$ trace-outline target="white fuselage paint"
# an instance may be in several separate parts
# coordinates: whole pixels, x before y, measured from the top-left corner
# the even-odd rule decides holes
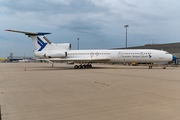
[[[62,51],[64,52],[67,52],[67,57],[62,59],[86,58],[89,59],[98,59],[109,58],[110,60],[105,62],[165,62],[172,61],[173,57],[172,55],[165,51],[158,50],[144,49],[129,49],[125,50],[124,49],[120,50],[68,50]],[[50,53],[57,54],[63,52],[61,51],[59,50],[45,51],[47,50],[39,52],[37,51],[36,50],[35,54],[37,57],[41,57],[45,54]],[[58,58],[57,56],[56,58]],[[93,62],[95,62],[94,60]]]

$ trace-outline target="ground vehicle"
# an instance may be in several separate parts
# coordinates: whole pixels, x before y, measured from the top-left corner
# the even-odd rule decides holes
[[[133,61],[132,66],[138,66],[138,63],[134,62]]]

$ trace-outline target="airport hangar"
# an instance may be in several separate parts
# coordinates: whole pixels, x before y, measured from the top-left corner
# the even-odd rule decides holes
[[[173,43],[165,44],[147,44],[143,46],[129,47],[126,48],[129,49],[150,49],[163,50],[168,52],[173,55],[177,57],[176,61],[173,61],[177,66],[180,62],[179,63],[180,57],[180,42],[177,43]],[[127,49],[125,48],[114,48],[117,49]]]

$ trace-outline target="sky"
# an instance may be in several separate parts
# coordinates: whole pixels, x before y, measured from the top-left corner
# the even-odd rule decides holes
[[[8,29],[31,32],[48,32],[53,34],[47,35],[46,36],[51,42],[56,43],[71,43],[72,47],[72,50],[76,50],[78,45],[77,38],[80,38],[80,49],[104,49],[121,48],[125,47],[126,34],[126,30],[123,25],[129,25],[127,31],[128,47],[138,46],[142,46],[146,44],[153,44],[151,43],[160,44],[180,42],[180,6],[180,0],[0,0],[0,58],[7,58],[12,51],[14,56],[34,56],[33,50],[36,49],[31,39],[25,35],[20,33],[13,33],[4,30]]]

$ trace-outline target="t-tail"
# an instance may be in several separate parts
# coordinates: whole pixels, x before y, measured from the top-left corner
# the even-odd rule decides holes
[[[72,44],[68,43],[54,44],[47,39],[44,35],[52,34],[50,33],[40,33],[26,32],[22,31],[10,30],[5,30],[7,31],[14,32],[23,33],[32,39],[33,42],[37,49],[37,51],[50,50],[69,50],[71,49],[71,45]]]
[[[38,36],[30,36],[37,49],[37,51],[41,51],[46,48],[49,47],[50,44],[51,46],[51,43],[46,37],[41,35],[36,35]],[[48,47],[46,47],[46,46],[47,46]]]
[[[37,49],[34,53],[35,53],[35,56],[40,57],[49,57],[47,58],[56,57],[61,57],[61,55],[59,54],[63,53],[62,57],[63,56],[66,57],[67,55],[66,56],[67,51],[71,49],[71,44],[69,43],[54,44],[47,39],[44,35],[50,34],[52,33],[40,33],[26,32],[22,31],[10,30],[5,30],[7,31],[20,33],[24,33],[26,35],[31,38],[34,44]]]
[[[50,45],[52,43],[43,35],[52,34],[50,33],[38,33],[26,32],[22,31],[10,30],[5,30],[8,31],[12,32],[25,33],[23,34],[28,35],[29,38],[30,36],[34,44],[37,49],[37,51],[41,51]]]

